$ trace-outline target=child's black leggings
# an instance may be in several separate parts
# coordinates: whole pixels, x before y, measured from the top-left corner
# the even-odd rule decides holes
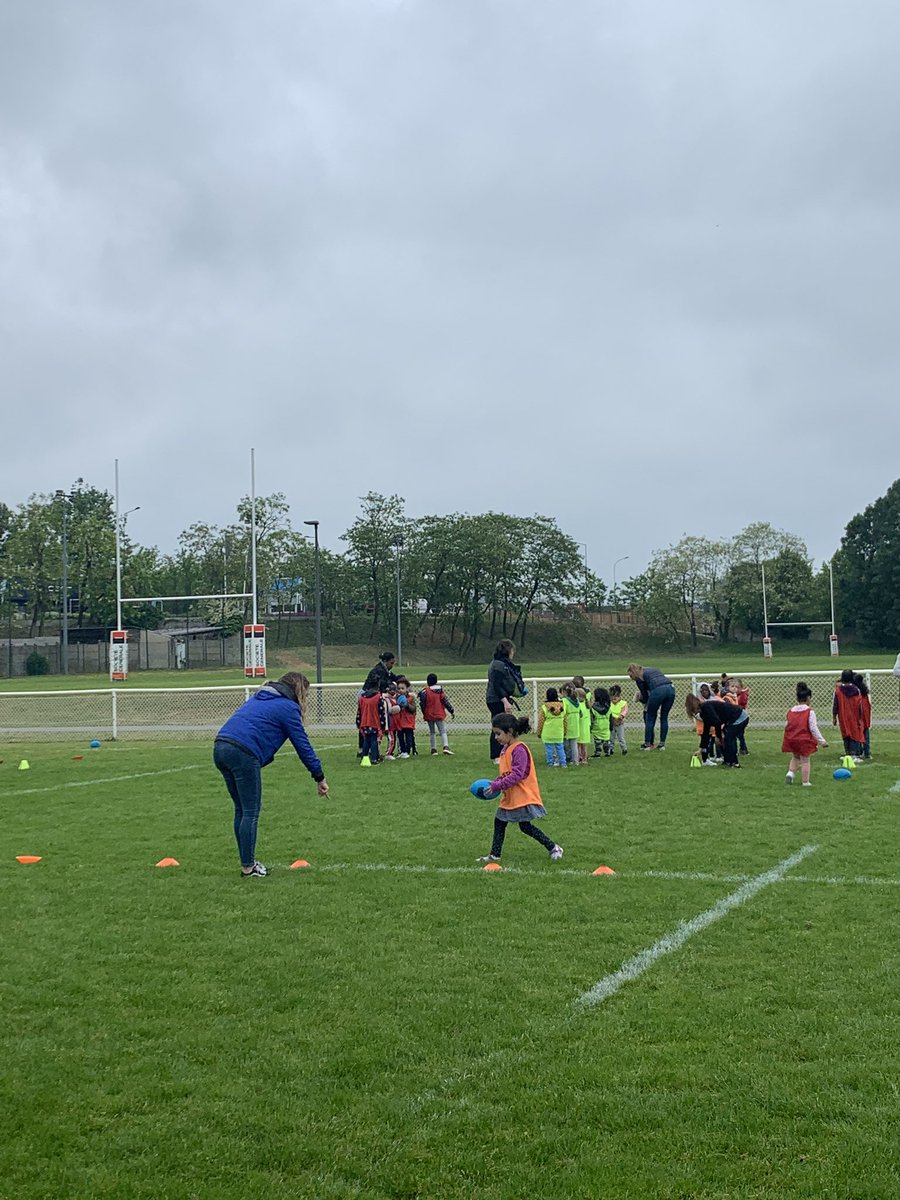
[[[493,841],[490,854],[497,859],[501,856],[507,826],[514,823],[522,833],[533,838],[548,850],[552,851],[555,845],[554,841],[546,836],[542,831],[530,822],[508,822],[495,817]]]

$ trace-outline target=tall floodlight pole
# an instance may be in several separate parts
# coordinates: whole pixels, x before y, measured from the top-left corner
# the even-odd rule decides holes
[[[625,555],[614,561],[613,568],[613,607],[617,618],[618,618],[617,594],[616,585],[616,569],[618,564],[629,559],[630,555]]]
[[[585,609],[587,610],[589,602],[588,591],[588,549],[586,543],[578,543],[579,547],[583,550],[582,564],[583,568],[584,592],[584,599]]]
[[[67,540],[67,526],[68,496],[63,492],[58,490],[57,495],[61,502],[62,508],[62,663],[62,674],[68,674],[68,565]]]
[[[254,626],[258,624],[257,573],[256,546],[256,503],[255,480],[255,449],[251,447],[251,557],[252,595],[252,621]]]
[[[320,574],[319,520],[308,520],[303,523],[314,528],[314,560],[315,614],[316,660],[316,684],[322,684],[322,653],[321,630],[321,597]]]
[[[79,477],[71,491],[67,493],[61,490],[56,491],[56,498],[61,502],[62,510],[62,658],[61,668],[63,674],[68,674],[68,649],[69,645],[68,628],[69,607],[68,602],[68,510],[74,494],[75,489],[83,483],[83,479]]]
[[[400,564],[400,558],[404,543],[403,536],[398,534],[395,539],[396,557],[396,593],[397,615],[397,663],[398,667],[402,665],[402,634],[401,609]]]

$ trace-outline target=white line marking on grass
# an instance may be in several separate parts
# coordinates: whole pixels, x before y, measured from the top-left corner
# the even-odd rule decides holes
[[[895,793],[900,792],[900,780],[899,780],[889,789],[891,793]]]
[[[120,776],[68,782],[46,787],[11,791],[0,794],[0,800],[27,795],[45,793],[77,787],[91,787],[107,783],[129,781],[136,779],[148,777],[154,777],[198,769],[205,768],[207,764],[196,764],[174,768],[129,774]]]
[[[423,864],[355,863],[337,862],[324,864],[312,864],[309,871],[328,873],[347,871],[447,875],[481,875],[484,869],[477,864],[448,866],[444,867]],[[599,888],[615,886],[615,879],[626,881],[642,879],[672,881],[723,883],[743,883],[756,878],[746,874],[653,870],[640,871],[618,870],[615,877],[594,885]],[[900,886],[900,878],[863,876],[828,876],[786,875],[772,881],[783,884],[881,886],[893,887]],[[559,875],[574,879],[589,880],[592,874],[587,868],[581,870],[573,868],[545,869],[509,866],[503,869],[502,875],[552,878]],[[289,863],[270,864],[270,870],[289,870]]]
[[[781,880],[788,871],[818,849],[818,845],[807,845],[769,870],[747,881],[735,891],[689,921],[680,923],[673,931],[665,935],[650,947],[629,959],[615,972],[602,978],[587,991],[577,998],[576,1004],[586,1007],[593,1007],[616,994],[624,984],[641,976],[661,957],[678,949],[693,936],[747,901],[764,888]]]

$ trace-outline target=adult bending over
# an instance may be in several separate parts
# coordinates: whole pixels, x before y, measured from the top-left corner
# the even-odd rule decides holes
[[[242,875],[248,877],[268,875],[266,867],[255,859],[257,829],[262,800],[261,769],[272,761],[278,749],[289,740],[316,783],[318,795],[326,796],[329,790],[321,764],[310,743],[302,722],[302,709],[309,687],[309,680],[299,672],[289,672],[274,682],[268,681],[226,721],[215,739],[213,758],[234,803],[234,831],[240,858]]]
[[[644,741],[640,748],[644,750],[654,749],[655,726],[658,713],[660,726],[658,750],[664,750],[668,732],[668,716],[675,699],[674,685],[659,669],[652,667],[645,667],[632,663],[627,668],[628,675],[636,683],[641,703],[644,707]]]
[[[514,643],[508,639],[503,639],[498,643],[488,670],[486,697],[487,708],[492,718],[504,713],[510,713],[515,706],[514,699],[515,695],[524,695],[528,692],[524,685],[520,668],[512,661],[516,651]],[[502,748],[496,738],[492,727],[490,742],[490,753],[492,761],[498,764]]]
[[[685,700],[685,706],[688,716],[693,720],[700,718],[703,723],[700,746],[702,761],[707,761],[711,737],[712,733],[723,742],[723,766],[740,769],[737,752],[739,730],[748,720],[746,712],[737,705],[719,700],[701,700],[697,695],[689,694]]]

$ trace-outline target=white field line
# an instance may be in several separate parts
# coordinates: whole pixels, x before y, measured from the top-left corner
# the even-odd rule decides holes
[[[471,866],[459,865],[443,867],[423,864],[358,863],[337,862],[324,864],[311,864],[309,871],[329,873],[347,871],[447,875],[470,875],[483,873],[483,869],[476,864]],[[614,878],[619,880],[656,879],[678,881],[720,883],[742,883],[756,878],[746,874],[654,870],[616,871]],[[900,878],[863,876],[830,876],[786,875],[771,882],[785,884],[880,886],[900,887]],[[505,867],[501,875],[528,876],[548,878],[560,875],[573,879],[589,879],[593,874],[587,870],[552,868],[544,870],[522,867]],[[613,877],[607,877],[597,887],[614,886]],[[289,864],[270,864],[270,869],[283,870],[289,869]]]
[[[623,963],[618,970],[602,978],[575,1000],[576,1004],[585,1007],[593,1007],[617,993],[624,984],[640,977],[660,958],[678,949],[693,936],[746,902],[767,886],[780,881],[788,871],[818,849],[817,845],[806,845],[771,869],[745,882],[735,891],[689,921],[679,923],[674,930],[666,934],[654,944]]]
[[[899,780],[889,789],[891,793],[895,793],[900,792],[900,780]]]
[[[53,792],[70,788],[85,787],[92,787],[108,783],[129,781],[141,778],[160,776],[198,769],[205,768],[208,764],[195,764],[175,768],[135,773],[113,777],[99,778],[63,783],[46,787],[17,790],[0,793],[0,801],[21,796]]]

